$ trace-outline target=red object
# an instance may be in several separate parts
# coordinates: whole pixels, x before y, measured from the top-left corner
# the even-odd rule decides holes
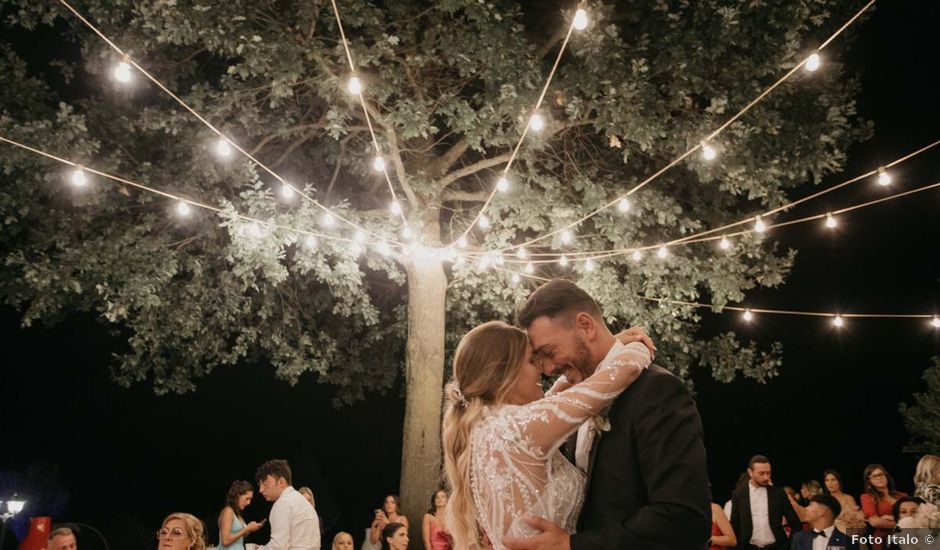
[[[865,493],[860,496],[861,506],[863,512],[866,519],[874,516],[889,515],[893,515],[893,502],[888,502],[885,498],[878,499],[877,504],[874,498],[869,494]],[[892,529],[880,528],[875,528],[873,535],[884,540],[886,536],[892,533]],[[883,544],[871,544],[872,550],[884,550],[885,545]],[[896,499],[907,495],[905,493],[897,492],[892,496]]]
[[[52,521],[50,517],[35,517],[30,519],[30,527],[27,535],[20,544],[19,550],[47,550],[49,534],[51,530]]]
[[[712,524],[712,528],[711,533],[712,537],[719,536],[723,534],[721,530],[717,524],[713,520]],[[722,546],[712,543],[709,548],[709,550],[723,550],[727,547]]]

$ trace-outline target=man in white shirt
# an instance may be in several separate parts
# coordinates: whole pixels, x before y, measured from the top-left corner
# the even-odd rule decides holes
[[[749,462],[747,473],[749,477],[747,485],[736,490],[732,498],[731,524],[738,536],[738,549],[743,550],[765,549],[770,550],[783,550],[789,548],[789,540],[783,528],[784,518],[794,533],[801,530],[802,524],[784,492],[780,489],[773,486],[771,478],[772,471],[769,459],[761,455],[755,455]]]
[[[269,516],[271,527],[271,538],[267,545],[259,547],[259,550],[320,550],[321,544],[318,518],[314,509],[306,499],[292,487],[292,473],[286,460],[270,460],[259,467],[256,472],[256,477],[259,487],[259,491],[267,501],[274,503]]]
[[[837,499],[829,495],[817,495],[812,498],[810,504],[806,507],[805,518],[811,524],[812,530],[803,531],[795,534],[792,539],[791,550],[826,550],[830,548],[842,548],[846,550],[857,550],[857,546],[848,536],[837,529],[834,525],[835,518],[841,513],[841,506]]]

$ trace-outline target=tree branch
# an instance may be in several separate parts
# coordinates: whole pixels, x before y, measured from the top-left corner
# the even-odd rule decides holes
[[[372,119],[385,130],[385,136],[390,149],[389,153],[396,172],[397,179],[403,190],[409,202],[414,205],[419,204],[419,200],[413,189],[409,186],[407,175],[398,144],[397,135],[393,126],[387,123],[380,115],[374,107],[370,105],[367,101],[363,100],[363,103]]]
[[[474,192],[455,190],[446,190],[442,195],[442,201],[453,201],[476,202],[485,202],[490,194],[484,191]]]
[[[565,27],[561,26],[551,37],[536,50],[536,59],[541,59],[549,53],[556,44],[563,40],[567,32]]]
[[[507,153],[495,157],[483,159],[474,163],[449,173],[438,181],[437,186],[440,191],[445,190],[449,185],[462,178],[474,174],[478,172],[507,162],[511,157],[511,153]]]

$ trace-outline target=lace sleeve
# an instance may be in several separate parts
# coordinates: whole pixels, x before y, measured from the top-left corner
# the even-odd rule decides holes
[[[537,457],[543,457],[556,448],[581,424],[589,418],[598,414],[632,383],[651,362],[649,351],[642,343],[637,342],[626,345],[622,352],[611,360],[600,365],[592,376],[581,383],[520,408],[519,426],[531,452]]]

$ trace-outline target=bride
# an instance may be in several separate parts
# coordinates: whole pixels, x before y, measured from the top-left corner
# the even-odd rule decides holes
[[[494,320],[474,328],[460,341],[455,354],[452,380],[447,384],[443,434],[446,478],[452,490],[445,520],[456,549],[469,550],[491,547],[501,550],[503,536],[522,537],[537,534],[522,520],[526,516],[544,517],[572,533],[583,501],[584,473],[562,456],[559,447],[580,425],[603,411],[651,362],[650,350],[628,332],[617,335],[618,339],[632,341],[612,360],[602,363],[592,376],[573,386],[562,378],[545,397],[540,386],[541,368],[522,329]]]

